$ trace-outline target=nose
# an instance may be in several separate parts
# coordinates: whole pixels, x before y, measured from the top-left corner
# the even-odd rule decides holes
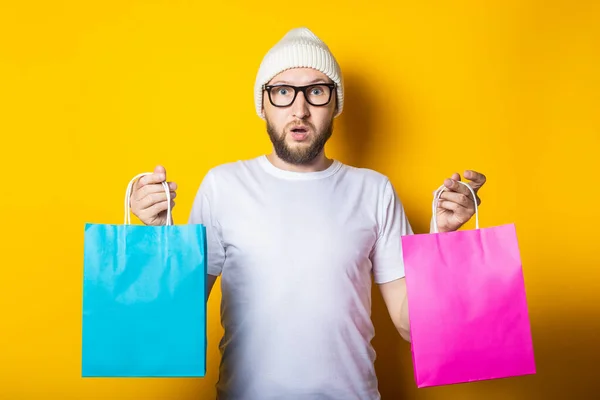
[[[299,92],[297,96],[292,105],[292,110],[293,116],[299,119],[304,119],[310,116],[309,105],[304,96],[305,93]]]

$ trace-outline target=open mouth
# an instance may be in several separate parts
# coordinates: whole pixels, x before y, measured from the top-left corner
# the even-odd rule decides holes
[[[306,126],[297,126],[290,129],[290,134],[293,140],[298,141],[304,141],[308,136],[310,131],[308,127]]]

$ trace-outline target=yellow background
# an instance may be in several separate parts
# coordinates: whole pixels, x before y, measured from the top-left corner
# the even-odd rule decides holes
[[[538,369],[535,376],[419,390],[415,389],[409,348],[394,331],[378,292],[374,292],[377,363],[383,399],[547,399],[585,399],[597,397],[599,370],[600,286],[598,151],[600,147],[600,3],[595,1],[535,1],[531,0],[427,2],[404,1],[352,2],[345,0],[288,2],[120,1],[13,1],[0,4],[0,125],[3,175],[0,200],[2,223],[0,251],[0,399],[209,399],[217,378],[220,292],[216,289],[209,303],[208,375],[203,379],[81,379],[80,370],[83,228],[85,222],[121,223],[124,188],[130,178],[161,163],[180,187],[174,214],[177,222],[186,222],[196,189],[207,170],[217,164],[255,156],[271,149],[263,123],[254,113],[252,87],[262,55],[290,28],[306,25],[327,42],[340,62],[346,77],[346,110],[337,121],[328,153],[350,164],[372,168],[391,176],[417,232],[427,231],[432,191],[453,172],[471,168],[484,172],[489,180],[482,192],[481,225],[486,226],[516,222],[524,267]]]

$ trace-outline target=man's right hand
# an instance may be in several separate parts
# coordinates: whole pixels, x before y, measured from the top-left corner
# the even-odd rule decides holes
[[[166,172],[165,168],[161,166],[157,166],[154,170],[153,174],[143,176],[134,183],[130,199],[131,211],[146,225],[154,225],[152,226],[166,225],[167,213],[167,195],[161,183],[166,181]],[[175,206],[174,197],[175,199],[177,186],[174,182],[168,182],[170,190],[171,204],[171,210]]]

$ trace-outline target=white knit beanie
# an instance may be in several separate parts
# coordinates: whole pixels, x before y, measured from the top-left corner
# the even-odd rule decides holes
[[[262,61],[257,75],[254,89],[255,95],[255,105],[257,114],[263,119],[265,118],[262,108],[263,93],[262,86],[270,81],[273,77],[286,70],[293,68],[313,68],[327,75],[331,80],[337,84],[337,107],[334,117],[342,113],[344,96],[343,79],[339,65],[326,44],[307,28],[297,28],[290,31],[273,47],[269,50]]]

